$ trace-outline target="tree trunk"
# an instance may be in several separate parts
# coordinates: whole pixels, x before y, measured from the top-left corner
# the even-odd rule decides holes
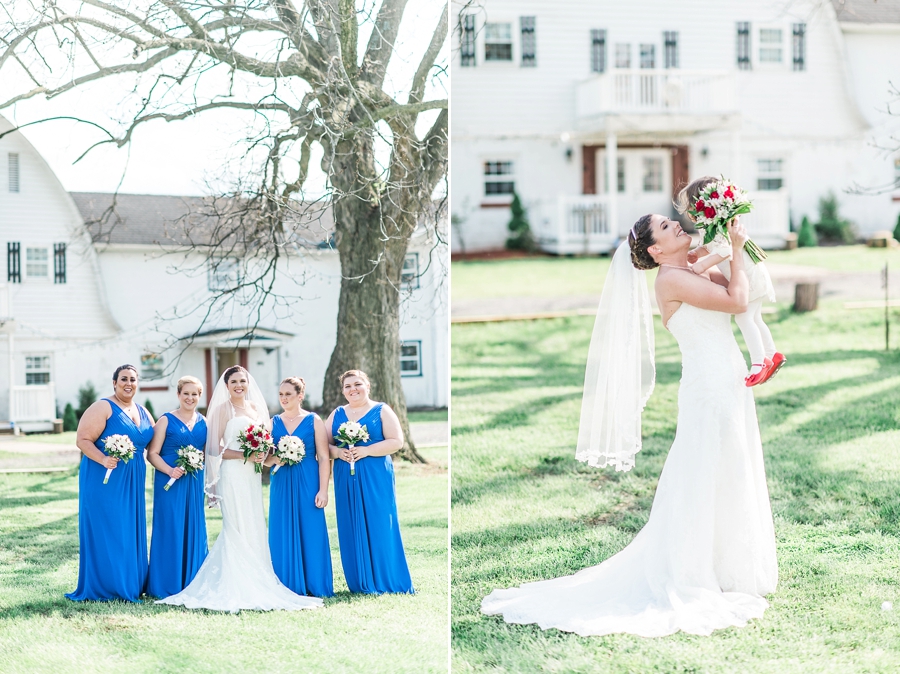
[[[326,409],[330,410],[345,403],[338,376],[349,369],[363,370],[371,380],[371,398],[388,404],[399,417],[404,437],[404,446],[397,454],[402,458],[419,464],[427,461],[418,453],[410,436],[405,397],[401,386],[399,329],[400,273],[409,238],[400,233],[385,242],[381,207],[370,202],[350,197],[341,199],[334,206],[337,246],[341,261],[342,276],[337,326],[337,341],[326,372],[323,397]]]
[[[794,311],[799,313],[804,312],[813,311],[817,309],[819,287],[819,283],[798,283],[795,288],[795,294]]]

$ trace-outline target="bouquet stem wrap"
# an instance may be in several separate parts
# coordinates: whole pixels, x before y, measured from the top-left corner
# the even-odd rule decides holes
[[[117,458],[126,463],[133,457],[135,450],[135,446],[128,436],[120,434],[113,434],[104,439],[104,445],[108,456]],[[103,485],[107,484],[114,468],[108,468],[104,476]]]

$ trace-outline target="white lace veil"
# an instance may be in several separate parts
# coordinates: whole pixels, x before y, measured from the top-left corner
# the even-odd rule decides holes
[[[641,448],[641,413],[655,385],[654,334],[646,275],[632,265],[627,237],[615,252],[602,292],[587,361],[576,458],[596,467],[614,466],[617,471],[626,471],[633,468],[636,454]]]
[[[235,416],[235,410],[230,402],[231,397],[222,374],[217,383],[207,409],[207,425],[208,431],[206,447],[205,480],[205,491],[208,498],[209,507],[219,507],[220,498],[217,487],[221,473],[222,453],[226,449],[224,438],[227,422]],[[245,401],[249,401],[256,407],[259,423],[269,424],[270,418],[264,396],[252,376],[246,370],[248,385],[245,395]]]

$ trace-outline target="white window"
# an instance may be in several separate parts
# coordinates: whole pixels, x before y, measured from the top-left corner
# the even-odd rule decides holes
[[[616,68],[626,69],[631,67],[631,45],[627,43],[617,43],[615,46],[615,62]]]
[[[777,158],[757,159],[758,178],[757,185],[757,189],[761,191],[771,191],[781,189],[784,183],[783,172],[783,159]]]
[[[8,188],[9,192],[18,193],[20,190],[20,178],[19,155],[18,153],[8,153]]]
[[[485,61],[512,61],[512,23],[485,23]]]
[[[759,61],[762,65],[766,63],[773,64],[779,64],[783,62],[783,30],[780,28],[761,28],[759,32]]]
[[[48,278],[50,273],[50,256],[49,249],[45,247],[26,247],[25,274],[27,278]]]
[[[146,353],[141,356],[141,371],[140,376],[142,380],[155,380],[162,379],[164,374],[164,361],[162,355],[157,353]]]
[[[410,290],[418,289],[420,287],[419,278],[419,256],[417,252],[412,252],[405,255],[403,266],[401,272],[401,282],[404,288]]]
[[[400,359],[401,371],[401,376],[405,377],[422,376],[421,341],[405,341],[401,343],[401,355]]]
[[[655,68],[655,45],[651,44],[640,44],[640,68],[645,69],[651,69]]]
[[[501,161],[485,161],[483,166],[484,174],[484,192],[486,197],[507,197],[512,196],[515,190],[514,171],[514,165],[512,161],[499,160]]]
[[[624,193],[626,189],[626,164],[625,157],[621,156],[616,156],[617,166],[616,174],[617,192]],[[600,164],[599,169],[602,174],[603,182],[603,194],[608,193],[609,189],[607,174],[607,159],[605,154],[598,156]]]
[[[49,384],[51,380],[51,359],[50,355],[41,354],[37,355],[29,355],[25,356],[25,363],[26,385],[42,385]]]
[[[663,188],[663,170],[662,159],[658,157],[643,157],[643,192],[661,192]]]
[[[221,258],[209,260],[208,279],[208,289],[211,291],[220,291],[234,289],[240,282],[240,271],[238,260],[230,258]]]

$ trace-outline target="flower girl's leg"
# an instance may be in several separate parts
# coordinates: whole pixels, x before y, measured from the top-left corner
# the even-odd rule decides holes
[[[757,310],[754,319],[762,339],[765,353],[765,356],[770,359],[773,357],[777,350],[772,336],[770,331],[762,317],[761,310],[761,300],[760,305]]]
[[[759,313],[762,300],[756,300],[749,303],[748,310],[741,314],[736,314],[735,319],[741,331],[751,357],[751,367],[750,374],[755,374],[761,370],[761,367],[752,367],[755,366],[762,366],[766,355],[762,336],[754,316]]]

